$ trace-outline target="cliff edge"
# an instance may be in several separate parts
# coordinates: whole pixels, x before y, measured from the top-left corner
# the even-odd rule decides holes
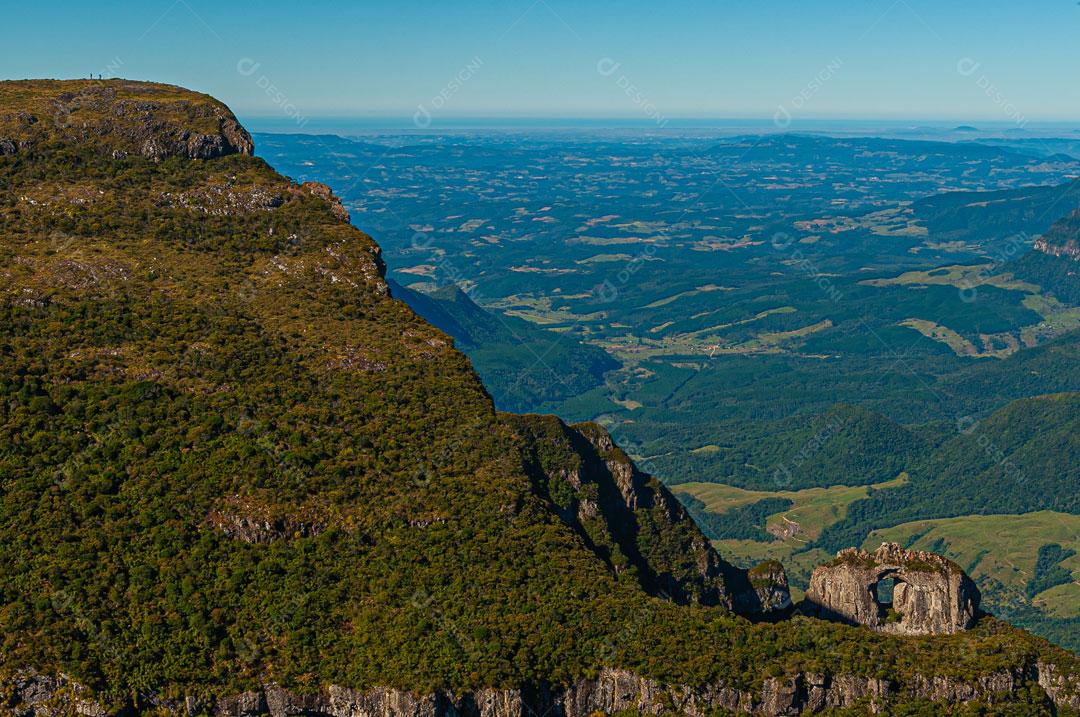
[[[173,157],[208,159],[236,153],[251,155],[254,149],[252,138],[226,106],[210,97],[169,85],[118,80],[102,81],[89,80],[69,81],[30,80],[4,83],[4,104],[0,109],[0,154],[13,154],[20,150],[67,144],[93,148],[115,159],[136,156],[157,160]]]

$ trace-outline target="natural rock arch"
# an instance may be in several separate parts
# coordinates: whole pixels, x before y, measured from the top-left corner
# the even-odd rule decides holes
[[[816,569],[812,575],[804,606],[804,611],[826,619],[866,626],[879,631],[896,634],[950,634],[970,628],[976,620],[980,598],[979,590],[960,567],[942,556],[926,552],[905,550],[897,543],[885,543],[873,553],[852,548],[840,552],[834,561]],[[888,579],[895,581],[891,603],[883,603],[878,594],[879,584]]]

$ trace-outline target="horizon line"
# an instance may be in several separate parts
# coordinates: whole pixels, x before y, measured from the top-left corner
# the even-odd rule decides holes
[[[636,131],[640,133],[662,135],[696,131],[737,134],[788,134],[921,135],[942,140],[984,139],[1080,139],[1080,120],[1044,120],[1025,122],[964,120],[960,119],[824,118],[802,119],[783,124],[767,118],[672,118],[660,124],[638,118],[610,117],[495,116],[449,117],[421,124],[402,116],[328,116],[292,117],[277,115],[248,115],[237,113],[241,122],[253,133],[312,135],[346,135],[358,131],[366,133],[380,131],[408,134],[421,134],[473,130]]]
[[[476,121],[525,121],[572,122],[576,121],[632,123],[663,128],[663,123],[678,122],[749,122],[779,125],[773,117],[753,115],[674,115],[666,116],[659,122],[652,118],[628,115],[577,114],[566,115],[528,114],[505,114],[492,113],[488,114],[474,114],[446,115],[440,118],[433,118],[433,122],[454,123]],[[1080,117],[1060,118],[1028,118],[1022,123],[1006,118],[973,117],[877,116],[856,116],[839,115],[794,118],[784,126],[801,123],[881,122],[892,123],[955,124],[959,126],[981,124],[1022,129],[1027,125],[1074,124],[1080,127]],[[394,121],[411,122],[413,113],[307,114],[300,117],[306,121]],[[265,121],[296,122],[296,117],[279,113],[257,113],[231,108],[237,114],[252,120]]]

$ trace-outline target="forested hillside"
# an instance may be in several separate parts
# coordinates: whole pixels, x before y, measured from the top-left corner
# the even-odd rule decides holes
[[[526,411],[568,399],[602,385],[604,372],[618,368],[620,364],[601,348],[581,343],[574,337],[547,331],[517,317],[487,311],[480,307],[460,288],[452,284],[427,293],[407,288],[389,280],[392,295],[408,304],[422,318],[454,338],[456,347],[470,357],[486,387],[491,392],[498,409],[512,411]]]

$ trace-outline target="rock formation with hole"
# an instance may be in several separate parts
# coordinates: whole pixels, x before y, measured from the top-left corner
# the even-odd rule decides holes
[[[896,543],[885,543],[873,553],[853,548],[841,551],[831,563],[817,568],[812,575],[804,606],[805,611],[823,618],[868,627],[881,632],[905,635],[951,634],[968,629],[974,625],[978,611],[980,596],[978,589],[961,568],[944,557],[931,553],[906,550]],[[892,603],[882,603],[878,595],[878,584],[891,579],[895,581]]]

